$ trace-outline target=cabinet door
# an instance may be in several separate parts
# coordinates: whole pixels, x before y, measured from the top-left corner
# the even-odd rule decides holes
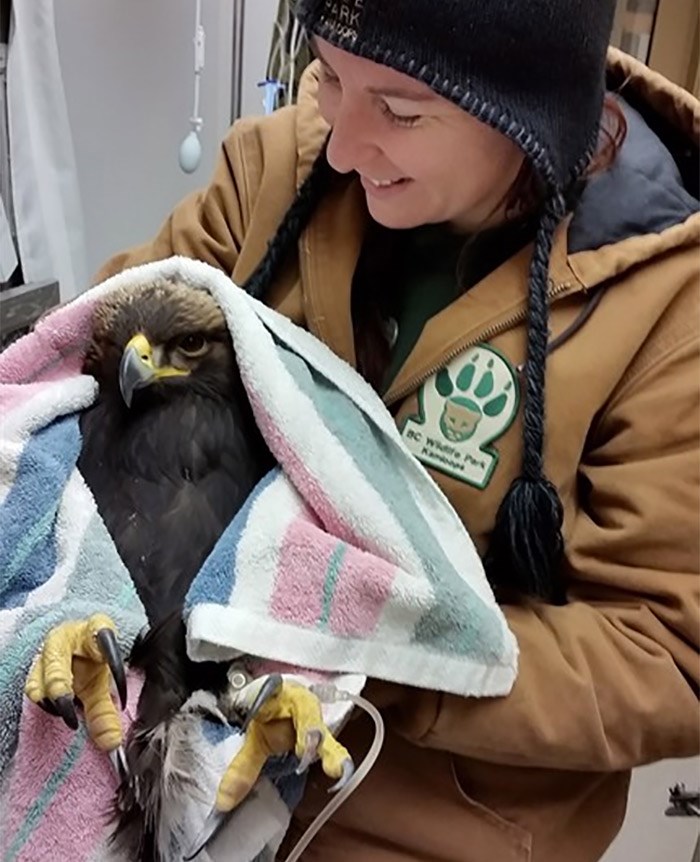
[[[611,40],[612,44],[643,62],[648,61],[657,8],[659,4],[658,0],[618,0],[615,15]]]
[[[618,0],[613,27],[612,44],[635,57],[678,84],[700,97],[700,7],[697,0]]]
[[[700,97],[700,7],[696,0],[659,0],[655,20],[649,56],[649,65],[667,77]]]

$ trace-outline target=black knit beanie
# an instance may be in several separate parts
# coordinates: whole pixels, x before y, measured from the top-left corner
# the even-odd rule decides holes
[[[500,506],[485,563],[490,583],[550,601],[563,601],[564,590],[557,576],[563,549],[562,506],[555,488],[543,473],[545,409],[544,387],[548,337],[548,269],[554,232],[567,211],[567,199],[585,171],[597,142],[605,85],[605,60],[616,0],[296,0],[296,15],[307,30],[341,49],[395,69],[429,85],[436,92],[514,141],[528,158],[544,189],[544,199],[530,272],[529,317],[523,425],[522,469]],[[326,158],[323,152],[268,251],[268,259],[284,253],[308,220]]]

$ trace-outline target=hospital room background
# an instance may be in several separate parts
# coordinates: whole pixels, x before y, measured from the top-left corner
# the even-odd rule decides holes
[[[212,171],[220,140],[236,117],[262,113],[293,97],[293,83],[305,61],[303,50],[295,57],[300,34],[287,25],[286,3],[279,0],[143,0],[1,0],[0,23],[0,347],[17,337],[46,309],[85,290],[99,266],[114,252],[151,237],[170,207],[190,191],[205,184]],[[691,791],[700,785],[698,760],[665,762],[635,771],[626,822],[604,862],[686,862],[692,858],[698,837],[698,817],[684,816],[672,803],[669,790],[682,783]],[[695,0],[620,0],[614,30],[615,43],[698,95],[698,7]]]

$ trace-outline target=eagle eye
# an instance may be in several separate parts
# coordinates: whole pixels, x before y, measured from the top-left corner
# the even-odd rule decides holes
[[[208,345],[206,338],[200,333],[193,333],[183,336],[177,343],[177,348],[183,353],[188,356],[193,357],[199,356],[206,352]]]

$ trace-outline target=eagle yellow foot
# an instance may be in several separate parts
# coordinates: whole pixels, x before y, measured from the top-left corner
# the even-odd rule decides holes
[[[82,703],[88,732],[99,749],[109,752],[117,750],[123,741],[120,719],[111,695],[111,679],[115,683],[123,709],[126,704],[127,691],[124,665],[117,645],[115,624],[107,615],[98,613],[85,620],[64,622],[51,630],[47,636],[41,651],[35,660],[26,682],[25,694],[35,703],[51,714],[60,716],[71,729],[78,729],[78,719],[74,704],[76,698]]]
[[[269,756],[294,752],[299,760],[298,773],[303,771],[318,757],[324,771],[329,777],[337,780],[331,791],[338,791],[348,783],[354,772],[353,761],[348,751],[335,738],[323,721],[320,700],[302,684],[282,679],[281,675],[275,674],[250,684],[234,696],[233,709],[248,714],[244,725],[245,737],[241,748],[230,764],[219,785],[215,807],[221,812],[227,812],[238,806],[254,786]]]

